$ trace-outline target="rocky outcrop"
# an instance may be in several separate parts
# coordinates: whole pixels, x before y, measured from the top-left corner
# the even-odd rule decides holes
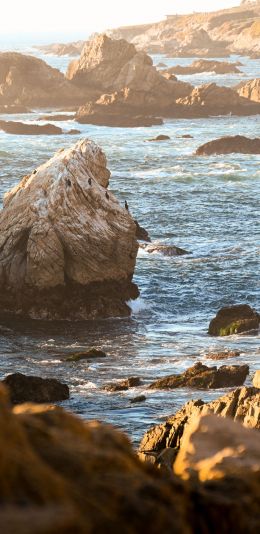
[[[10,134],[21,135],[60,135],[64,133],[81,133],[77,130],[63,131],[61,128],[51,124],[40,125],[36,124],[29,124],[20,122],[10,121],[0,121],[0,129]]]
[[[133,387],[137,387],[141,385],[141,379],[138,377],[129,377],[129,378],[119,381],[108,384],[105,385],[104,388],[106,391],[111,392],[125,391]]]
[[[162,256],[172,257],[186,255],[191,253],[185,250],[173,245],[148,244],[150,245],[142,245],[143,249],[150,254],[154,254],[156,253],[164,255]]]
[[[231,418],[235,421],[242,423],[246,427],[251,428],[260,429],[260,393],[258,389],[253,387],[243,387],[235,390],[212,401],[206,403],[202,400],[192,400],[188,402],[179,410],[173,415],[168,418],[165,423],[160,424],[153,427],[144,435],[139,447],[139,453],[142,459],[149,461],[159,458],[159,456],[165,449],[172,448],[177,452],[182,446],[183,433],[186,427],[193,419],[201,415],[215,414],[221,417]]]
[[[27,376],[21,373],[13,373],[15,374],[8,375],[2,382],[8,389],[11,401],[14,404],[19,404],[27,402],[40,403],[46,403],[62,401],[69,398],[69,387],[55,379],[50,378],[44,379],[40,377],[32,376]]]
[[[259,113],[260,113],[260,104],[252,102],[248,99],[240,97],[235,91],[227,87],[220,87],[213,83],[209,83],[194,88],[188,96],[176,100],[177,105],[177,109],[174,109],[174,113],[178,116],[183,117],[187,116],[188,118],[195,117],[223,115],[231,114],[244,116]]]
[[[217,313],[216,317],[211,320],[209,327],[208,334],[216,336],[224,336],[257,330],[258,330],[260,322],[260,315],[253,309],[249,305],[245,304],[246,305],[236,305],[228,307],[221,308]]]
[[[199,59],[201,60],[195,60],[191,65],[185,66],[178,65],[167,69],[167,72],[171,74],[184,75],[190,75],[199,73],[210,72],[217,74],[239,73],[241,72],[238,67],[242,64],[239,62],[234,63],[215,61],[205,60]]]
[[[240,351],[236,350],[226,350],[224,351],[223,351],[215,353],[209,353],[204,356],[208,359],[217,360],[227,359],[236,357],[240,356]]]
[[[75,352],[66,357],[66,361],[71,362],[77,362],[83,360],[89,359],[104,358],[107,356],[105,352],[104,351],[100,349],[93,348],[86,351],[76,352]]]
[[[206,389],[238,386],[243,384],[246,378],[249,373],[249,369],[248,365],[229,366],[224,365],[218,368],[216,366],[212,367],[208,367],[199,362],[194,365],[179,375],[172,375],[161,378],[152,383],[149,387],[151,389],[173,389],[181,387],[187,387],[200,389]]]
[[[107,191],[110,174],[106,166],[106,157],[100,148],[90,140],[81,140],[69,149],[60,151],[51,159],[23,179],[15,188],[5,195],[3,209],[0,215],[0,263],[1,311],[14,313],[33,318],[60,319],[78,319],[130,315],[130,309],[125,302],[138,296],[138,289],[132,281],[138,247],[135,223],[128,211],[120,206],[113,194]]]
[[[48,45],[34,46],[35,49],[39,51],[49,55],[49,54],[59,56],[79,56],[85,44],[85,42],[81,40],[77,41],[68,43],[53,43]]]
[[[228,154],[232,153],[253,154],[260,154],[260,138],[251,139],[244,136],[236,135],[238,136],[230,136],[224,137],[211,141],[200,146],[196,151],[196,155],[209,155]]]
[[[237,86],[237,91],[240,96],[251,100],[255,102],[260,102],[260,78],[256,78],[258,79],[251,80],[245,83],[239,84],[238,88]]]
[[[14,52],[2,52],[0,55],[0,105],[15,105],[44,107],[49,106],[79,105],[86,100],[86,94],[69,82],[60,71],[51,67],[41,60],[37,58]]]
[[[257,370],[254,375],[253,380],[253,386],[256,388],[260,388],[260,370]]]

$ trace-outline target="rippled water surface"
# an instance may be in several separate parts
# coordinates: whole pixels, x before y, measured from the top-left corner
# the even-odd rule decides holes
[[[259,368],[259,336],[232,336],[228,338],[212,338],[207,335],[207,328],[210,320],[222,305],[246,302],[257,308],[259,293],[259,181],[260,175],[259,156],[233,154],[226,156],[198,157],[193,154],[201,143],[220,136],[240,134],[255,136],[260,135],[259,116],[247,118],[225,117],[191,120],[169,120],[161,127],[125,129],[77,125],[82,133],[74,137],[64,135],[55,137],[14,136],[0,132],[0,197],[27,173],[46,160],[59,148],[69,146],[79,138],[88,137],[100,144],[107,154],[109,167],[112,172],[110,187],[122,203],[127,199],[132,214],[149,232],[153,241],[177,245],[191,252],[188,256],[168,258],[140,250],[136,267],[135,280],[141,291],[141,298],[132,304],[132,318],[71,324],[65,323],[19,322],[5,325],[11,329],[2,331],[0,339],[0,366],[1,376],[17,371],[49,377],[53,376],[68,383],[71,389],[71,399],[63,404],[88,419],[95,418],[108,421],[127,431],[136,443],[147,428],[175,411],[184,402],[192,398],[210,399],[219,396],[223,391],[192,391],[184,389],[165,392],[147,390],[147,385],[158,377],[181,371],[199,360],[213,366],[215,362],[206,358],[206,353],[226,349],[240,349],[241,355],[227,363],[249,363],[250,369],[249,384],[255,368]],[[65,362],[66,355],[73,350],[81,350],[92,346],[102,347],[107,353],[107,359],[74,363]],[[143,385],[125,392],[111,394],[101,390],[105,383],[130,376],[139,376],[143,381]],[[41,111],[36,115],[2,116],[3,119],[32,121],[45,112]],[[163,143],[150,143],[145,141],[161,133],[169,135],[171,140]],[[147,397],[146,403],[130,405],[130,398],[143,392]],[[62,128],[71,129],[73,122],[62,123]],[[178,136],[191,133],[193,139],[183,139]]]

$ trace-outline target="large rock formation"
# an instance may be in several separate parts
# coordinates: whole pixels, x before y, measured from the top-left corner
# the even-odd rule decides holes
[[[225,307],[220,309],[217,313],[216,317],[211,320],[209,327],[208,333],[211,335],[220,336],[224,336],[257,330],[258,330],[260,323],[260,315],[253,309],[249,305],[245,304],[246,305],[237,305]]]
[[[207,155],[228,154],[232,153],[253,154],[260,154],[260,138],[251,139],[243,136],[238,135],[236,136],[230,136],[217,139],[206,143],[200,146],[196,151],[196,155]]]
[[[247,431],[231,421],[226,422],[210,417],[200,419],[185,438],[185,447],[176,463],[180,476],[165,477],[163,473],[138,460],[127,438],[112,427],[95,422],[87,423],[59,408],[27,404],[10,408],[5,390],[0,387],[0,421],[1,429],[0,452],[1,456],[0,477],[1,498],[0,527],[3,534],[53,534],[117,532],[124,534],[138,534],[145,531],[154,534],[162,532],[189,534],[200,532],[224,532],[253,533],[259,531],[259,459],[258,436],[254,431]],[[191,474],[195,472],[199,474],[195,481]],[[218,459],[221,463],[217,471]]]
[[[260,102],[260,78],[256,78],[258,79],[251,80],[245,83],[239,84],[238,88],[237,86],[237,91],[240,96],[251,100],[255,102]]]
[[[21,373],[15,373],[7,376],[2,382],[8,389],[11,402],[14,404],[18,404],[26,402],[43,403],[57,402],[65,400],[69,398],[69,387],[55,379],[51,378],[43,378],[35,376],[28,376]]]
[[[0,310],[32,317],[75,319],[129,315],[130,311],[126,303],[129,299],[138,297],[138,289],[132,282],[138,246],[136,238],[136,225],[128,211],[120,206],[114,195],[106,191],[110,174],[106,166],[106,157],[100,148],[89,140],[82,140],[69,149],[59,151],[54,157],[27,176],[13,189],[5,195],[3,209],[0,215],[0,277],[1,297]]]
[[[215,414],[222,417],[227,417],[232,419],[241,423],[246,427],[251,428],[260,429],[260,390],[254,387],[243,387],[235,390],[215,400],[206,403],[201,399],[189,401],[179,410],[173,415],[168,418],[165,423],[162,423],[151,428],[144,436],[139,446],[140,457],[148,462],[157,458],[160,464],[160,454],[166,449],[170,448],[177,452],[182,446],[183,434],[186,427],[193,419],[200,415]]]
[[[183,82],[166,80],[155,68],[151,58],[143,52],[138,52],[133,45],[124,40],[113,40],[104,35],[99,35],[86,44],[78,61],[73,61],[68,68],[67,77],[81,89],[85,88],[96,92],[96,100],[87,102],[77,113],[77,119],[81,122],[121,126],[132,126],[160,124],[156,116],[163,114],[175,103],[176,99],[186,96],[190,93],[192,86]]]
[[[2,52],[0,55],[0,105],[10,105],[10,104],[41,107],[48,106],[78,105],[84,102],[86,95],[78,88],[69,82],[60,71],[51,67],[41,60],[37,58],[14,52]]]
[[[228,366],[224,365],[217,368],[216,366],[208,367],[199,362],[194,365],[179,375],[171,375],[158,379],[149,386],[150,389],[173,389],[181,387],[188,387],[200,389],[204,389],[230,387],[238,386],[243,384],[249,372],[249,368],[248,365]]]

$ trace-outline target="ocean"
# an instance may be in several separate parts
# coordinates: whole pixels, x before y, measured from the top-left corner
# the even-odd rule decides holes
[[[15,136],[0,132],[0,198],[24,176],[52,156],[54,152],[85,137],[92,139],[102,147],[106,154],[111,172],[110,188],[122,204],[127,199],[131,213],[149,232],[153,242],[176,245],[190,252],[188,256],[170,257],[139,251],[134,279],[140,290],[140,298],[131,304],[132,318],[77,323],[33,321],[16,321],[6,324],[0,335],[0,379],[13,372],[57,378],[70,386],[71,399],[61,404],[86,419],[96,419],[108,422],[127,432],[135,445],[146,430],[175,412],[182,404],[192,398],[213,399],[225,393],[226,389],[209,391],[181,389],[166,391],[147,390],[148,384],[159,377],[181,372],[199,360],[212,367],[216,363],[206,357],[208,353],[231,349],[240,350],[240,356],[230,360],[218,361],[217,365],[247,363],[250,367],[249,384],[260,362],[259,335],[235,335],[225,338],[208,337],[207,331],[210,320],[222,306],[245,302],[254,307],[259,306],[259,275],[260,227],[259,207],[260,177],[259,156],[236,154],[206,157],[194,156],[196,148],[203,143],[221,136],[238,134],[255,137],[260,135],[260,117],[219,117],[204,119],[166,120],[164,125],[147,128],[111,128],[77,124],[80,134],[75,136]],[[259,75],[260,61],[234,56],[229,60],[239,60],[243,63],[242,74],[216,76],[210,73],[194,76],[178,76],[195,84],[213,82],[230,86]],[[107,358],[96,361],[65,362],[65,357],[72,351],[80,351],[93,346],[102,348],[107,354]],[[109,393],[103,390],[104,383],[137,375],[142,379],[144,385],[119,393]],[[64,72],[71,58],[42,55],[27,43],[13,46],[17,50],[36,55]],[[3,120],[35,121],[48,110],[35,110],[35,115],[2,116]],[[155,64],[162,60],[166,65],[189,64],[193,59],[154,57]],[[159,143],[145,142],[159,134],[170,135],[170,141]],[[138,394],[146,394],[146,402],[130,405],[130,399]],[[73,126],[73,121],[55,123],[68,131]],[[193,137],[185,140],[179,136],[189,134]]]

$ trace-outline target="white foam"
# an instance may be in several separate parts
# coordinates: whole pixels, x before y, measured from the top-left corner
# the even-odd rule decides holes
[[[139,298],[135,300],[129,300],[127,303],[130,308],[131,308],[132,312],[133,315],[137,314],[143,311],[144,310],[149,308],[148,304],[141,298]]]

